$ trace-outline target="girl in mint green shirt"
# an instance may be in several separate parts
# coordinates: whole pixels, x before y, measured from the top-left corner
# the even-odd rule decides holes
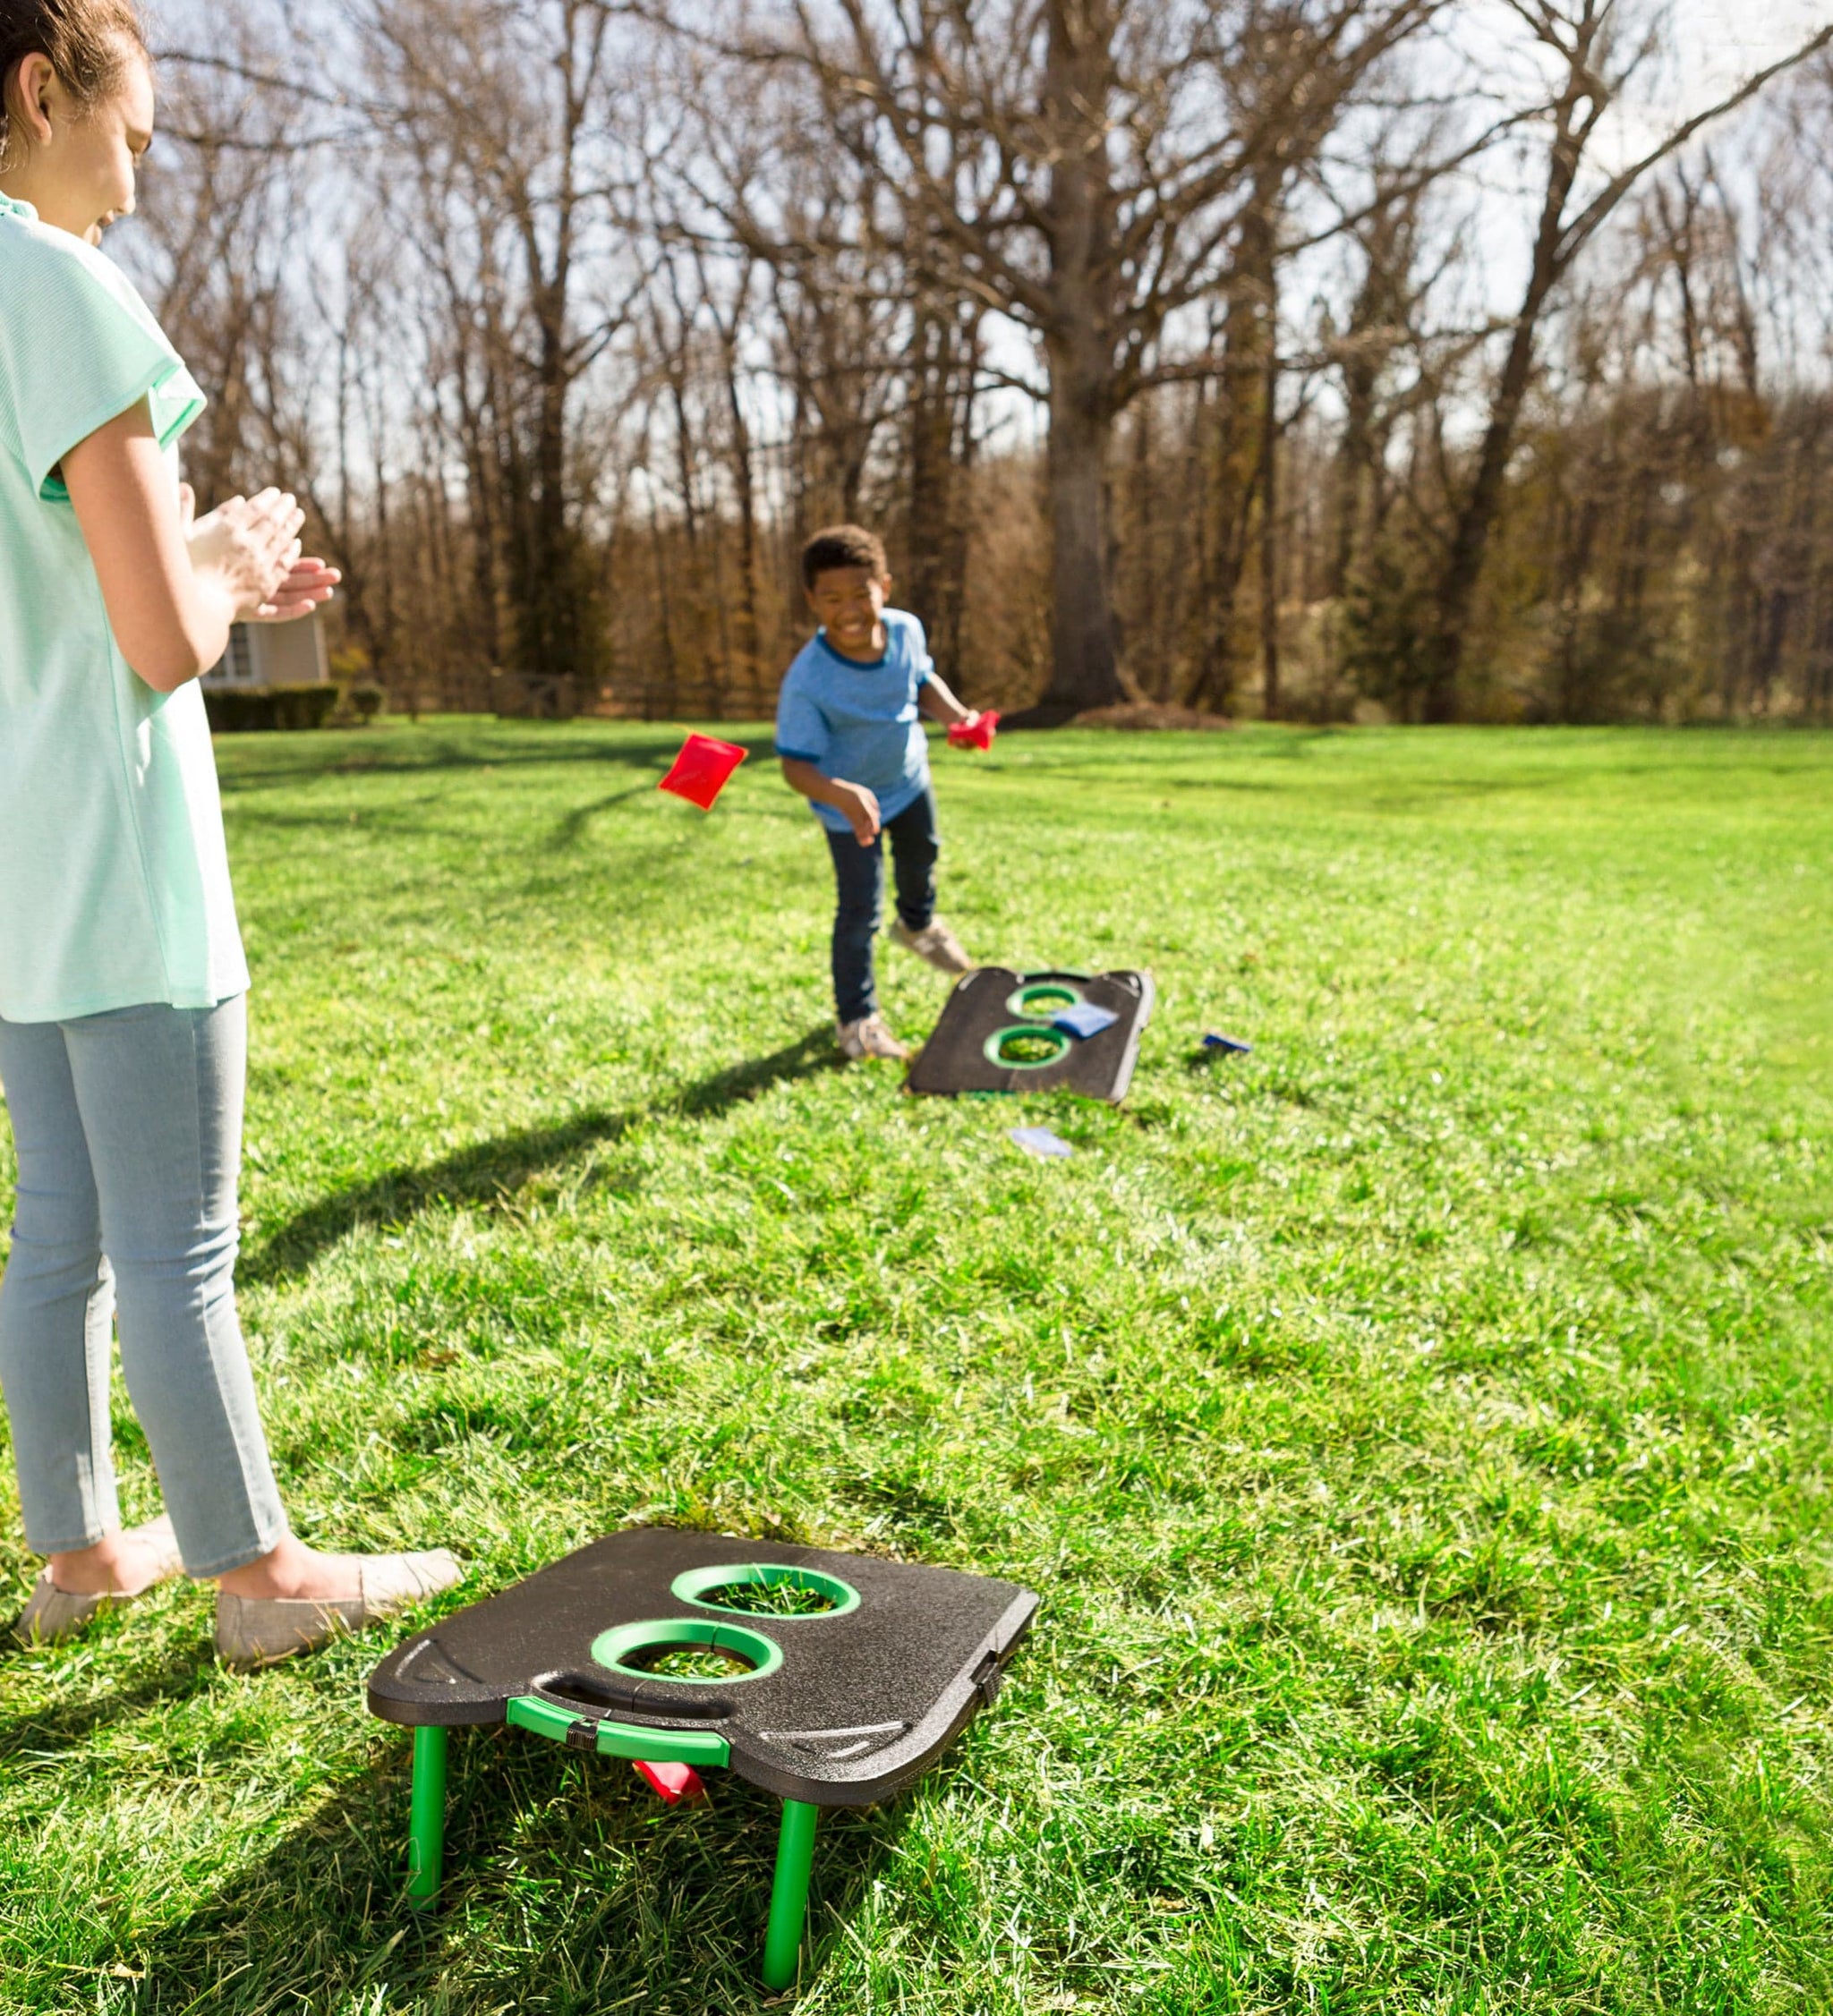
[[[0,0],[0,1071],[20,1170],[12,1242],[0,1292],[0,1365],[29,1542],[48,1559],[20,1624],[29,1637],[58,1637],[178,1570],[218,1579],[217,1648],[241,1663],[279,1658],[457,1578],[448,1553],[363,1558],[315,1554],[288,1532],[268,1455],[233,1294],[248,976],[237,929],[211,747],[197,676],[222,657],[232,620],[291,620],[330,597],[337,574],[302,552],[294,499],[272,489],[196,517],[176,474],[175,443],[204,406],[203,395],[130,283],[98,248],[105,228],[133,207],[136,166],[153,132],[153,80],[132,0]],[[116,1319],[126,1385],[150,1444],[169,1518],[121,1531],[107,1426],[110,1331]]]

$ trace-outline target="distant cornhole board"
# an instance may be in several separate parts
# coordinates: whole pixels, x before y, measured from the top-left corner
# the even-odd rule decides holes
[[[1065,970],[1023,973],[1000,967],[984,967],[964,975],[950,996],[935,1030],[910,1068],[907,1085],[912,1093],[945,1095],[1063,1089],[1117,1104],[1130,1089],[1142,1034],[1149,1021],[1155,994],[1148,973],[1116,970],[1094,975]],[[1114,1018],[1109,1023],[1078,1012],[1088,1007],[1105,1011]]]
[[[409,1895],[420,1906],[434,1901],[441,1876],[448,1732],[453,1726],[508,1724],[570,1747],[652,1765],[729,1768],[784,1801],[763,1970],[767,1987],[786,1988],[797,1975],[818,1808],[868,1807],[903,1791],[928,1769],[979,1708],[994,1699],[1005,1665],[1029,1628],[1039,1599],[1019,1586],[950,1570],[699,1532],[643,1528],[606,1538],[407,1640],[373,1671],[368,1706],[379,1717],[415,1730]]]

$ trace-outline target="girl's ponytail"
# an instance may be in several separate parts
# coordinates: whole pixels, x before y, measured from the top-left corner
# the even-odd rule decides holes
[[[57,76],[80,106],[90,107],[105,99],[119,82],[133,54],[146,55],[144,31],[134,0],[0,0],[0,173],[12,166],[20,140],[16,99],[18,70],[26,57],[38,53],[48,57]]]

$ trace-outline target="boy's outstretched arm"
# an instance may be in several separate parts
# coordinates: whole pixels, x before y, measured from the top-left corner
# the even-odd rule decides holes
[[[783,775],[790,787],[813,802],[831,806],[846,817],[861,846],[869,846],[878,836],[881,824],[879,806],[875,795],[867,788],[845,780],[828,778],[806,760],[785,756],[780,760]]]
[[[917,699],[918,710],[925,716],[949,726],[966,724],[978,719],[978,710],[965,708],[939,676],[932,672],[919,689]]]

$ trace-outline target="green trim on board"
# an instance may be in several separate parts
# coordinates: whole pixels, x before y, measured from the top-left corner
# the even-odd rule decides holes
[[[716,1622],[710,1618],[655,1620],[615,1627],[602,1633],[593,1642],[590,1656],[598,1663],[626,1675],[660,1684],[687,1687],[729,1686],[762,1678],[780,1668],[783,1660],[782,1649],[762,1633],[730,1622]],[[705,1647],[747,1662],[751,1670],[707,1678],[688,1679],[656,1672],[625,1663],[628,1657],[650,1646]]]
[[[1071,1039],[1066,1033],[1044,1024],[1031,1023],[1003,1027],[988,1037],[984,1045],[984,1054],[989,1062],[1002,1068],[1016,1070],[1043,1069],[1059,1062],[1070,1048]],[[1009,1041],[1020,1037],[1032,1041],[1048,1042],[1054,1046],[1050,1057],[1032,1059],[1009,1058],[1002,1054],[1002,1046]]]
[[[724,1739],[705,1731],[652,1728],[601,1720],[596,1729],[595,1749],[601,1755],[648,1762],[678,1762],[721,1768],[729,1763],[729,1746]],[[505,1717],[508,1724],[551,1740],[565,1741],[572,1727],[594,1718],[534,1696],[511,1698]]]
[[[846,1615],[860,1607],[860,1594],[843,1579],[824,1572],[787,1564],[743,1563],[686,1570],[674,1579],[670,1593],[678,1600],[722,1616],[754,1615],[768,1616],[772,1623],[814,1622]],[[704,1592],[735,1585],[758,1585],[766,1587],[797,1586],[831,1599],[831,1609],[808,1612],[738,1612],[732,1606],[707,1603]]]
[[[1051,981],[1024,984],[1009,997],[1006,1004],[1008,1012],[1019,1017],[1046,1021],[1055,1013],[1064,1008],[1079,1005],[1084,998],[1078,989],[1062,981]]]

